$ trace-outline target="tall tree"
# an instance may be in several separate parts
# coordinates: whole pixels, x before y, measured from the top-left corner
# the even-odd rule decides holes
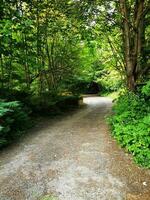
[[[122,26],[121,26],[123,42],[124,52],[125,66],[127,78],[127,85],[130,90],[135,90],[137,80],[138,80],[139,76],[145,72],[147,68],[145,69],[143,57],[145,42],[145,24],[146,14],[148,13],[149,7],[148,1],[144,0],[128,1],[130,0],[119,0],[119,5],[118,10],[121,14],[121,18]]]

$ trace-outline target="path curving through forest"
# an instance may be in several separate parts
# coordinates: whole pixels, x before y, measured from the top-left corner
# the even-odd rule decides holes
[[[146,200],[150,200],[150,171],[140,168],[134,164],[130,156],[121,149],[112,138],[108,130],[108,126],[105,121],[105,116],[111,112],[112,102],[110,98],[94,97],[86,97],[84,100],[85,106],[67,116],[57,118],[52,120],[46,119],[41,121],[38,126],[31,130],[29,134],[19,143],[4,150],[0,153],[0,200],[40,200],[47,196],[45,195],[57,197],[53,199],[64,200]]]

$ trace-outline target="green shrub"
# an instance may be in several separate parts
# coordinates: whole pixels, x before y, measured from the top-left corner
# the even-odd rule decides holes
[[[10,143],[20,137],[25,131],[28,128],[33,124],[31,122],[30,124],[29,113],[30,115],[29,109],[25,108],[19,101],[14,101],[8,102],[0,100],[0,148]],[[29,99],[27,107],[28,106],[33,112],[33,114],[48,115],[53,116],[51,115],[56,115],[60,114],[65,111],[66,111],[71,108],[76,107],[78,106],[79,98],[79,96],[59,96],[57,95],[53,96],[49,94],[43,94],[43,95],[39,97],[35,97],[35,96]]]
[[[50,116],[60,114],[65,111],[73,107],[77,107],[78,105],[79,100],[79,96],[72,96],[70,95],[66,96],[62,96],[54,95],[56,96],[51,96],[48,94],[43,94],[43,96],[41,97],[34,97],[31,99],[30,106],[34,113],[42,115],[48,115]]]
[[[121,145],[121,146],[126,148],[128,151],[132,153],[136,162],[145,167],[150,168],[150,106],[149,102],[144,99],[141,95],[139,96],[130,92],[127,92],[119,97],[113,108],[114,114],[109,120],[110,123],[112,127],[112,133],[113,135]]]
[[[6,145],[14,140],[23,134],[26,128],[27,128],[32,124],[30,123],[29,122],[29,118],[27,113],[25,109],[24,110],[20,103],[16,101],[10,102],[8,102],[0,101],[0,148]]]
[[[100,94],[103,95],[111,93],[117,91],[121,88],[122,88],[123,82],[121,79],[121,78],[118,72],[117,72],[113,70],[109,71],[105,70],[103,70],[103,72],[100,78],[97,79],[97,83],[101,86],[101,89]]]
[[[60,96],[57,101],[56,106],[60,108],[59,109],[63,111],[70,108],[77,107],[79,103],[79,96]]]
[[[142,94],[147,95],[145,96],[150,97],[150,81],[148,81],[146,85],[142,88]]]

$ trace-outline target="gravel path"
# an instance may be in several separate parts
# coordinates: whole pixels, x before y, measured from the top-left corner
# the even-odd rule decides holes
[[[29,133],[21,142],[6,149],[0,153],[0,200],[40,200],[50,196],[56,198],[46,198],[44,199],[69,200],[150,200],[150,171],[148,170],[141,169],[133,163],[131,157],[122,150],[111,137],[104,117],[110,113],[112,104],[110,98],[88,97],[84,99],[86,106],[65,117],[61,117],[51,120],[46,119],[41,121],[38,126],[31,130],[31,134]]]

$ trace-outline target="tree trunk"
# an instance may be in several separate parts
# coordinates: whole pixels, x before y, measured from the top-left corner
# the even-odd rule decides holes
[[[30,80],[31,82],[30,77],[30,73],[28,61],[28,52],[27,41],[26,34],[24,34],[24,50],[25,58],[25,62],[24,66],[25,72],[26,85],[28,92],[30,89]]]
[[[127,77],[127,86],[130,91],[134,91],[135,89],[135,78],[133,74],[132,74],[128,76]]]
[[[123,39],[124,53],[125,67],[127,78],[127,86],[129,90],[134,91],[136,87],[136,81],[138,80],[139,76],[139,72],[142,68],[142,62],[141,64],[142,56],[143,37],[144,32],[143,30],[143,26],[144,14],[143,16],[144,10],[144,0],[136,0],[134,6],[134,17],[132,17],[132,12],[131,14],[129,4],[127,0],[119,0],[120,7],[120,11],[122,16],[122,31]]]

